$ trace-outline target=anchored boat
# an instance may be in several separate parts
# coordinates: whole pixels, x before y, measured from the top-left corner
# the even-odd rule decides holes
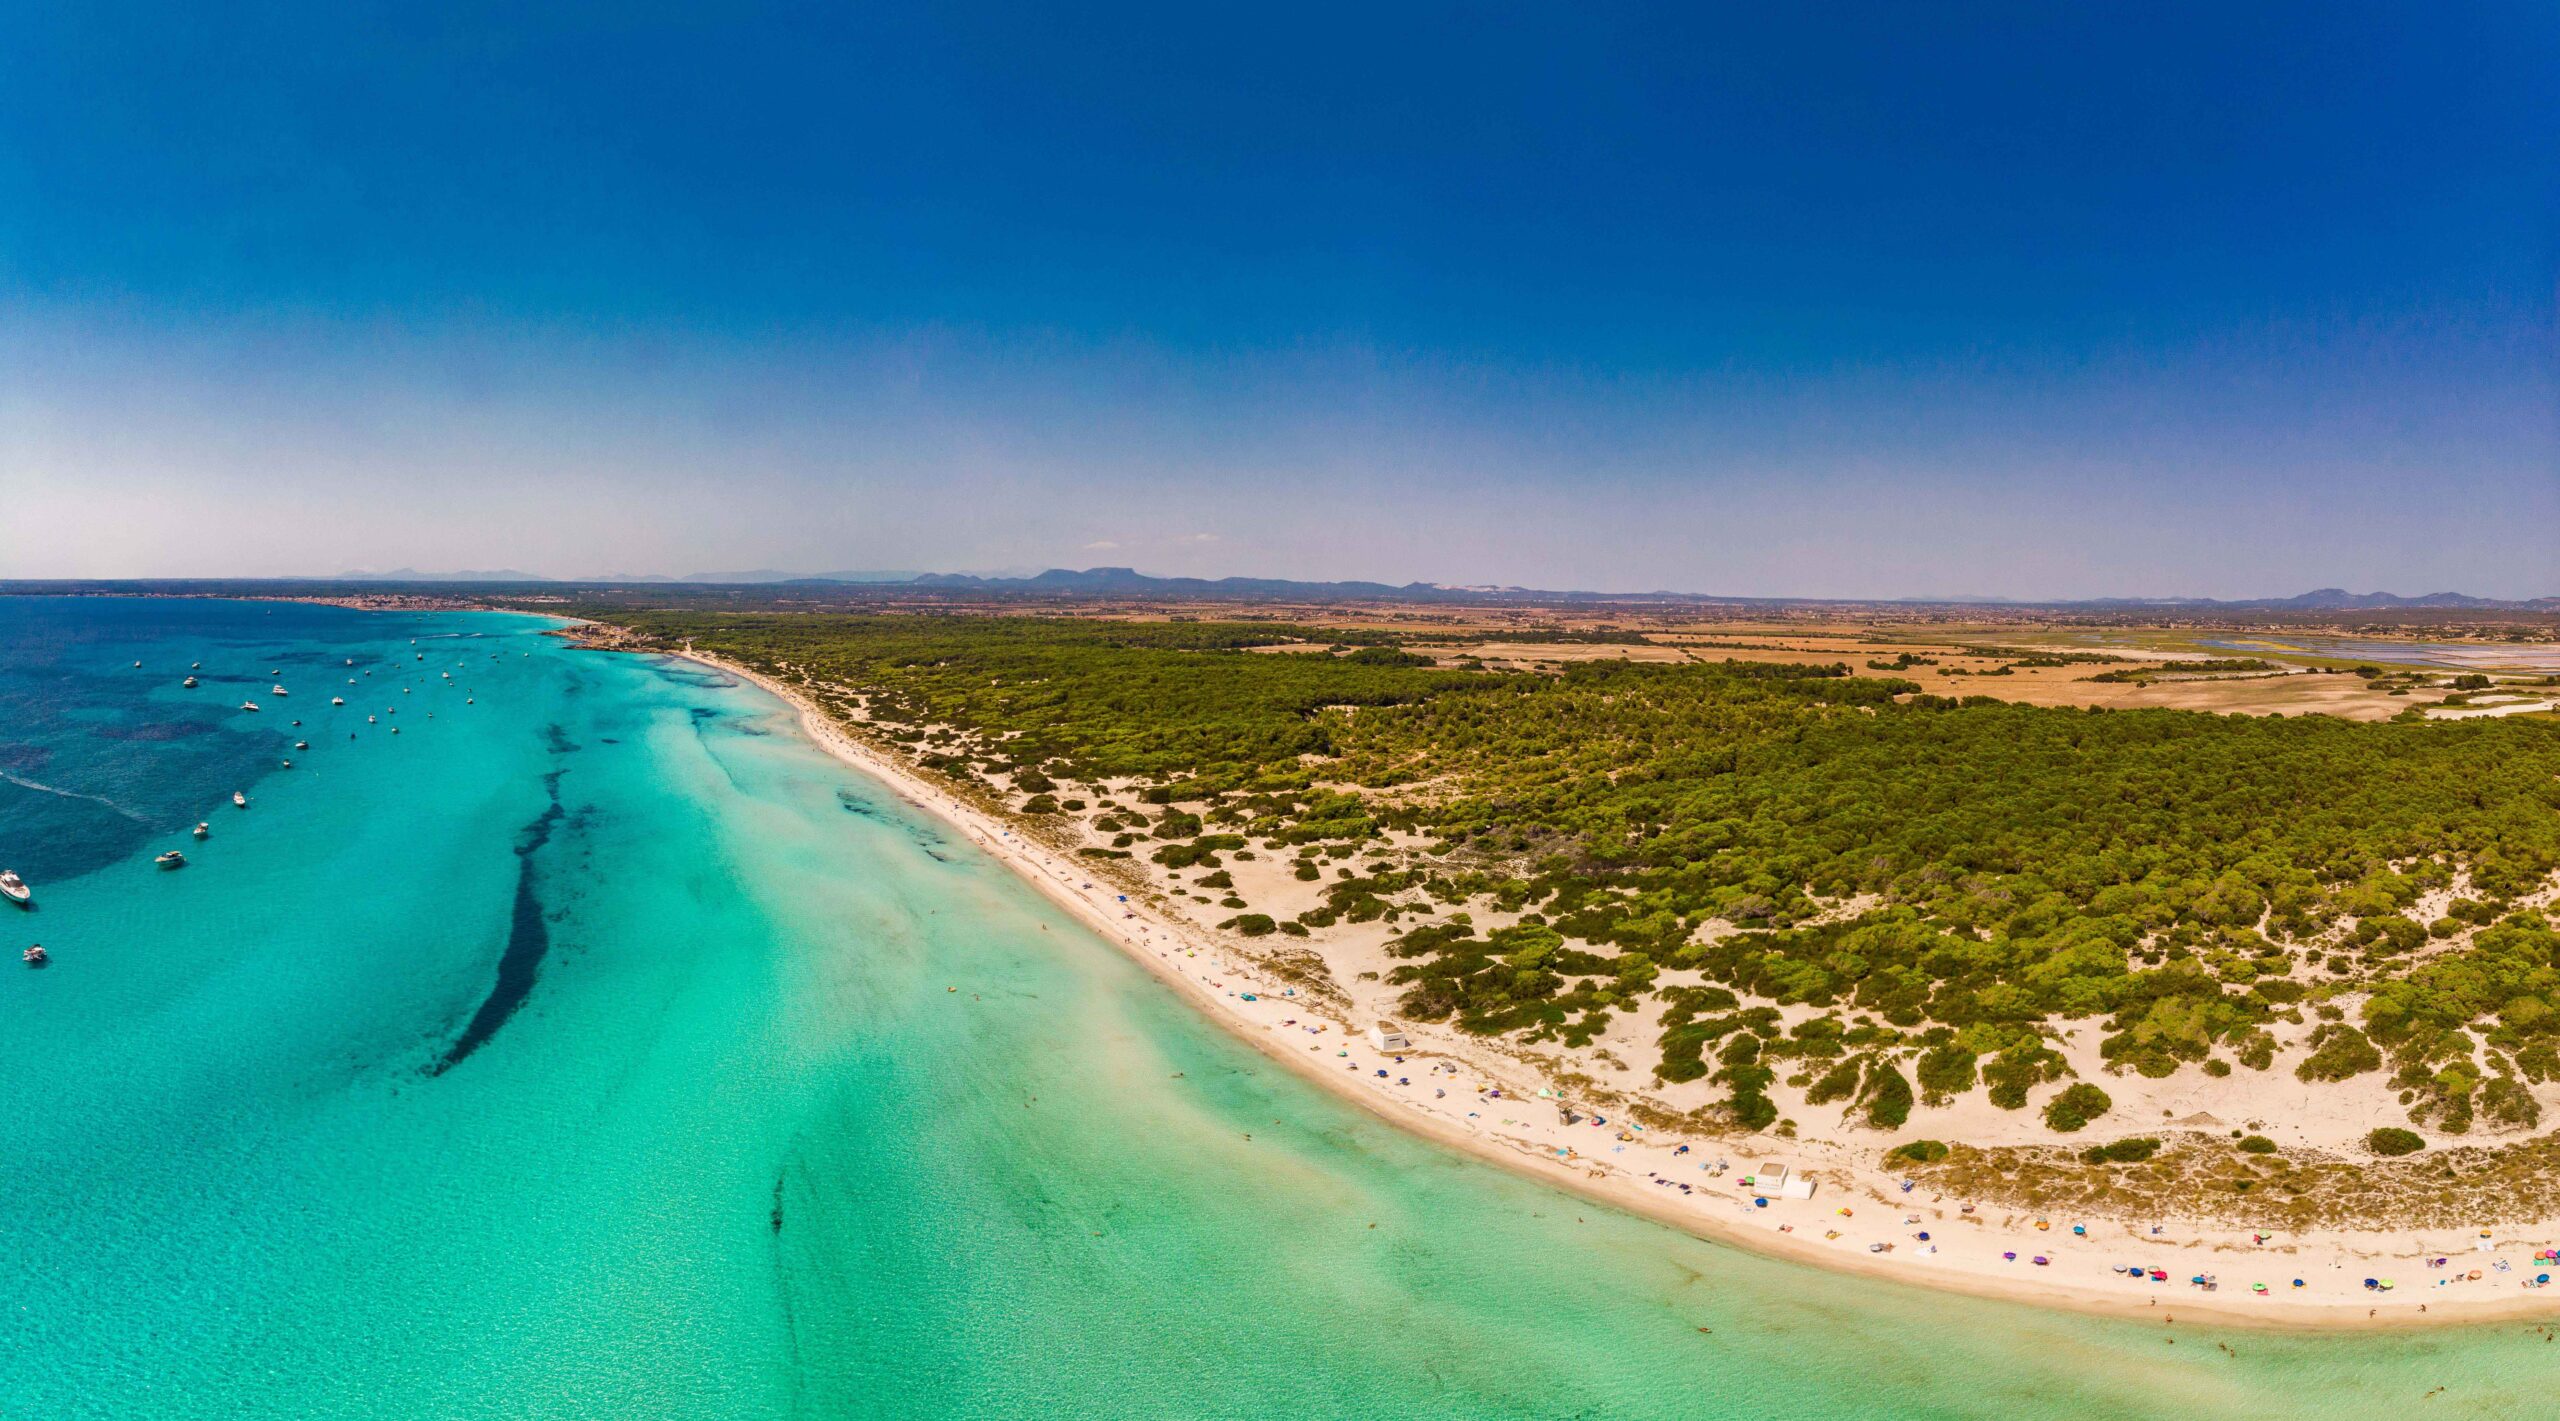
[[[0,895],[19,905],[31,904],[31,889],[14,870],[0,870]]]

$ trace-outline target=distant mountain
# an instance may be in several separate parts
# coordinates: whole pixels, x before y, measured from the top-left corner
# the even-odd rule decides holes
[[[1309,600],[1628,602],[1683,602],[1750,605],[1864,604],[1888,600],[1900,605],[2086,608],[2188,608],[2233,611],[2333,611],[2404,609],[2560,609],[2560,596],[2510,602],[2447,592],[2409,598],[2381,592],[2354,595],[2333,587],[2286,598],[2225,600],[2175,597],[2087,599],[2039,602],[1990,596],[1884,599],[1793,598],[1664,592],[1610,593],[1541,590],[1512,586],[1465,586],[1420,582],[1397,585],[1365,581],[1319,582],[1237,577],[1211,579],[1151,576],[1126,567],[1101,567],[1082,570],[1051,569],[1029,577],[989,577],[970,574],[923,574],[904,585],[997,594]]]
[[[1139,596],[1162,595],[1219,598],[1380,599],[1427,600],[1517,593],[1519,589],[1455,589],[1417,582],[1398,586],[1364,581],[1314,582],[1236,577],[1213,579],[1150,576],[1125,567],[1105,567],[1076,571],[1054,568],[1026,578],[984,577],[972,574],[924,574],[911,580],[914,586],[996,592]],[[1546,595],[1572,597],[1603,595],[1571,593]]]
[[[743,571],[689,573],[681,578],[660,580],[699,584],[727,585],[816,584],[837,583],[860,584],[909,582],[922,575],[912,570],[886,571],[845,571],[812,574],[771,569],[756,569]]]
[[[311,580],[346,582],[546,582],[554,580],[543,575],[511,569],[481,570],[423,571],[404,567],[387,571],[352,570],[330,577]]]
[[[2273,601],[2265,605],[2300,610],[2358,610],[2404,608],[2477,608],[2515,605],[2453,592],[2439,592],[2416,597],[2403,597],[2385,592],[2353,594],[2337,588],[2324,588],[2290,598]]]
[[[1417,581],[1399,584],[1357,580],[1324,582],[1248,577],[1201,578],[1152,576],[1125,566],[1072,570],[924,573],[861,570],[806,575],[771,569],[693,573],[677,579],[660,574],[618,574],[562,580],[513,569],[481,571],[353,570],[332,578],[159,580],[128,582],[0,581],[0,589],[40,590],[97,586],[234,587],[270,582],[304,588],[319,584],[542,584],[565,591],[647,585],[758,586],[801,590],[800,602],[823,602],[825,588],[846,588],[845,597],[964,596],[1064,600],[1100,597],[1210,601],[1357,601],[1458,604],[1739,607],[1762,608],[1815,607],[1990,608],[2076,612],[2172,611],[2223,615],[2486,610],[2560,614],[2560,595],[2510,601],[2448,591],[2408,597],[2386,592],[2354,593],[2330,587],[2287,597],[2224,600],[2192,597],[2131,597],[2039,600],[1974,596],[1883,598],[1797,598],[1660,591],[1613,593],[1545,590],[1509,585],[1457,585]]]

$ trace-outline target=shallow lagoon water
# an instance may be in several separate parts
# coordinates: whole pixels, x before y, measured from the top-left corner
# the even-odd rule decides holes
[[[1439,1150],[1309,1087],[1222,1034],[987,858],[799,739],[784,707],[693,666],[572,651],[529,619],[218,602],[0,600],[0,858],[36,881],[39,910],[1,920],[57,954],[48,970],[0,969],[1,1417],[1312,1417],[2090,1418],[2374,1416],[2421,1403],[2463,1416],[2541,1416],[2560,1351],[2532,1326],[2320,1338],[2087,1319],[1844,1278],[1693,1240]],[[177,844],[191,866],[157,872],[150,856]],[[291,710],[262,693],[282,668]]]

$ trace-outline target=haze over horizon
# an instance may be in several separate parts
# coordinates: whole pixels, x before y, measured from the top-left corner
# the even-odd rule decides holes
[[[2560,13],[2541,6],[1830,9],[1817,12],[1294,10],[1284,23],[1169,6],[1066,16],[1013,7],[616,7],[563,18],[494,7],[284,6],[250,16],[115,2],[0,18],[0,577],[313,576],[355,567],[519,568],[561,577],[718,569],[1143,567],[1149,573],[1825,597],[2283,596],[2318,587],[2527,598],[2560,594]]]

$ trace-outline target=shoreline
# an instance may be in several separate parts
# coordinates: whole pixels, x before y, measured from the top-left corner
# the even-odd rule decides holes
[[[2543,1319],[2560,1312],[2560,1299],[2509,1287],[2519,1275],[2492,1271],[2492,1256],[2468,1242],[2433,1242],[2408,1233],[2338,1235],[2323,1248],[2309,1240],[2250,1251],[2247,1231],[2148,1240],[2119,1222],[2027,1227],[2015,1210],[1996,1222],[1939,1196],[1887,1194],[1892,1179],[1863,1172],[1843,1184],[1829,1160],[1814,1166],[1824,1184],[1812,1200],[1755,1199],[1739,1182],[1759,1158],[1806,1156],[1796,1141],[1689,1142],[1600,1135],[1591,1128],[1503,1118],[1498,1128],[1466,1105],[1527,1113],[1554,1108],[1518,1083],[1419,1045],[1391,1059],[1337,1017],[1234,957],[1212,932],[1162,915],[999,814],[960,799],[854,735],[803,691],[722,657],[692,650],[648,652],[691,662],[759,687],[795,711],[801,731],[819,749],[952,826],[1229,1032],[1335,1097],[1442,1146],[1612,1208],[1764,1257],[1925,1288],[2120,1319],[2155,1318],[2298,1332],[2408,1328]],[[2349,1254],[2369,1260],[2352,1269],[2394,1279],[2399,1288],[2377,1295],[2341,1278]],[[2116,1262],[2162,1268],[2170,1280],[2143,1284],[2110,1271]],[[2198,1272],[2224,1275],[2225,1293],[2192,1289],[2184,1280]],[[1899,1238],[1854,1215],[1901,1215]],[[1721,1150],[1733,1166],[1710,1175],[1704,1161]],[[2546,1244],[2501,1240],[2497,1256]],[[2292,1291],[2293,1278],[2322,1281],[2319,1293]],[[2062,1267],[2026,1273],[2039,1253]],[[2453,1259],[2443,1270],[2428,1270],[2421,1256]],[[2523,1263],[2522,1278],[2560,1265]],[[1474,1078],[1474,1097],[1452,1096]],[[2390,1249],[2387,1261],[2358,1247]],[[2476,1269],[2481,1281],[2453,1287]]]

